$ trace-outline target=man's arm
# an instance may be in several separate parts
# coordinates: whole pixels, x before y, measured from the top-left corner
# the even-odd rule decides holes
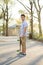
[[[26,31],[27,27],[24,27],[24,33],[26,33]]]
[[[27,27],[24,27],[24,33],[22,37],[24,37],[24,36],[26,32]]]

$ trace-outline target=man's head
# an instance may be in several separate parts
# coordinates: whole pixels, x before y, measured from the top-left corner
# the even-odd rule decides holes
[[[25,19],[25,15],[23,14],[21,14],[21,18],[23,22]]]

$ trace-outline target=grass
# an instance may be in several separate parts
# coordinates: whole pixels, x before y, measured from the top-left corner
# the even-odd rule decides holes
[[[43,35],[41,36],[38,35],[40,34],[35,34],[33,37],[34,40],[37,40],[43,42]]]

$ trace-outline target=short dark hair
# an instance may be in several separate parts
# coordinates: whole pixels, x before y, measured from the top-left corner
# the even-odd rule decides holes
[[[20,15],[25,17],[25,14],[22,14]]]

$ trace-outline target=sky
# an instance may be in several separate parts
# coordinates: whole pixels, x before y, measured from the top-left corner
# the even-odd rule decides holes
[[[21,10],[25,10],[26,11],[24,7],[18,2],[16,0],[12,0],[13,4],[12,6],[11,4],[11,8],[9,10],[9,16],[10,14],[12,18],[16,19],[20,18],[20,13],[18,12],[21,8]],[[41,15],[41,23],[43,29],[43,10],[42,8]],[[29,0],[21,0],[24,4],[30,6],[28,2],[27,1]],[[10,22],[9,25],[10,26],[16,24],[16,21],[14,20]],[[43,0],[40,0],[40,4],[42,7],[43,3]],[[0,25],[2,25],[2,21],[1,23],[2,20],[0,20]],[[37,13],[33,14],[36,15],[36,14]],[[10,6],[10,5],[9,4],[9,6]]]

